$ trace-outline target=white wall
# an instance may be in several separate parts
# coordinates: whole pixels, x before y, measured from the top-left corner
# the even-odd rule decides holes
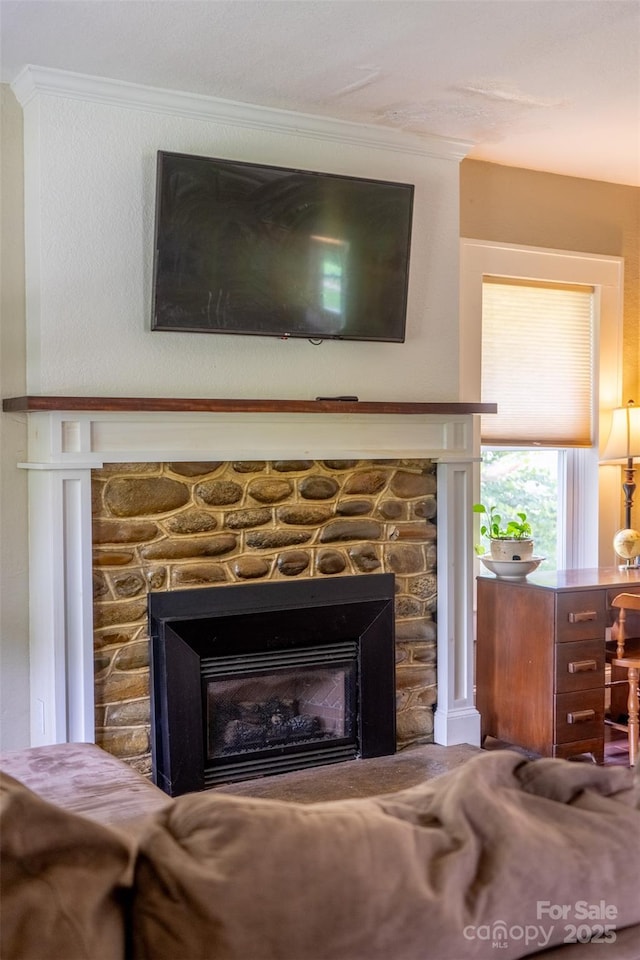
[[[370,400],[458,400],[458,209],[460,144],[426,140],[362,127],[227,104],[47,71],[35,71],[21,77],[13,86],[25,106],[27,273],[27,392],[44,394],[296,398],[349,393]],[[407,337],[406,344],[327,342],[318,347],[302,340],[149,331],[156,153],[160,149],[415,183],[415,194]]]
[[[27,436],[24,416],[4,414],[0,418],[0,750],[17,749],[29,743],[28,581],[27,534],[27,475],[16,464],[26,459]],[[3,83],[0,87],[0,109],[2,150],[0,154],[0,258],[2,282],[0,305],[0,379],[3,396],[22,395],[25,389],[24,284],[22,138],[22,112],[8,86]]]

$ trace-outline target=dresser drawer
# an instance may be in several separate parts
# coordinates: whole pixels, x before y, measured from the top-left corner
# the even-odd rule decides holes
[[[555,698],[555,743],[560,744],[580,740],[602,737],[604,728],[604,688],[600,688],[574,692],[557,694]]]
[[[562,693],[599,687],[603,688],[605,677],[605,646],[603,637],[597,639],[563,643],[556,645],[556,693]]]
[[[573,741],[566,743],[556,745],[553,750],[553,756],[564,759],[569,759],[584,755],[592,755],[597,763],[603,764],[604,758],[604,738],[600,737],[587,740]]]
[[[598,591],[580,591],[569,593],[561,593],[557,595],[556,622],[556,637],[558,642],[567,642],[605,637],[605,628],[608,624],[605,590]]]

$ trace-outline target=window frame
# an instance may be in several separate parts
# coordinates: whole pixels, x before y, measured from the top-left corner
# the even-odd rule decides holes
[[[612,409],[621,404],[622,384],[623,258],[578,252],[462,238],[460,242],[460,348],[459,353],[460,399],[465,401],[492,400],[481,396],[482,301],[482,279],[486,275],[592,285],[594,289],[594,395],[593,400],[594,444],[593,448],[579,448],[563,456],[564,468],[559,475],[560,501],[566,520],[563,548],[559,554],[568,569],[581,567],[610,566],[616,562],[612,546],[613,535],[619,526],[621,496],[619,472],[606,465],[598,466],[600,444],[607,438]],[[474,438],[475,453],[480,457],[480,427],[478,418]],[[479,494],[479,463],[474,480],[475,496]]]

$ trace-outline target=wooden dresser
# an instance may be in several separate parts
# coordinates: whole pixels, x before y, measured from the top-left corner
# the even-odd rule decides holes
[[[482,733],[530,750],[542,756],[568,757],[590,752],[602,763],[604,752],[605,650],[606,629],[614,621],[609,601],[620,592],[640,593],[640,568],[622,571],[614,567],[588,570],[560,571],[534,574],[524,581],[501,580],[489,575],[477,578],[476,704],[482,720]]]

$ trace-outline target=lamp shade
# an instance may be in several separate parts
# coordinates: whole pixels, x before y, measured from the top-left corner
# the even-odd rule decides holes
[[[613,409],[611,427],[608,439],[601,457],[601,462],[613,462],[625,463],[630,459],[640,459],[640,407],[636,407],[633,401],[629,401],[627,405]]]

